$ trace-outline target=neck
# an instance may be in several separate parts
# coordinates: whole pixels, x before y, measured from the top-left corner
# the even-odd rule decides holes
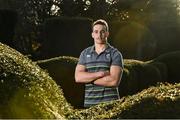
[[[95,51],[99,54],[105,50],[107,46],[106,42],[105,44],[95,44]]]

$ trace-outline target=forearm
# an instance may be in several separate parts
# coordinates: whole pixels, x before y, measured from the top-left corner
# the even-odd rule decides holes
[[[115,87],[119,85],[120,81],[120,79],[116,78],[111,77],[113,76],[107,75],[109,76],[105,76],[101,78],[95,80],[93,83],[97,85],[111,87]]]
[[[75,75],[76,82],[81,83],[89,83],[97,79],[102,77],[103,76],[102,73],[98,72],[91,73],[89,72],[85,72],[81,71],[83,72],[79,72],[76,74]]]
[[[115,87],[119,86],[122,74],[122,68],[121,67],[112,65],[110,68],[110,74],[98,79],[93,82],[93,83],[97,85],[111,87]]]

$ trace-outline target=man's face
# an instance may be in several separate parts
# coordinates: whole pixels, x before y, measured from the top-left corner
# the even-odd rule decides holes
[[[92,34],[92,38],[93,38],[95,43],[99,44],[103,44],[106,43],[107,37],[109,36],[109,32],[107,31],[106,30],[106,26],[99,24],[98,24],[94,26],[93,29]]]

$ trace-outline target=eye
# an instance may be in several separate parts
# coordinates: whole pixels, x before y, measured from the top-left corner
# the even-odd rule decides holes
[[[105,30],[102,30],[101,33],[105,33]]]
[[[94,33],[98,33],[97,29],[96,31],[95,29]]]

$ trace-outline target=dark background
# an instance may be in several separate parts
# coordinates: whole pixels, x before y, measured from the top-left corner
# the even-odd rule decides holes
[[[95,20],[100,18],[104,19],[109,23],[110,29],[110,35],[109,42],[116,47],[122,52],[124,58],[136,59],[145,61],[150,60],[164,53],[179,50],[180,38],[179,34],[180,28],[179,29],[180,11],[180,4],[179,0],[111,0],[107,1],[103,0],[54,0],[20,0],[16,1],[12,0],[0,0],[0,41],[14,48],[34,60],[45,59],[58,56],[70,56],[79,57],[80,52],[85,48],[93,44],[91,36],[91,23]]]

